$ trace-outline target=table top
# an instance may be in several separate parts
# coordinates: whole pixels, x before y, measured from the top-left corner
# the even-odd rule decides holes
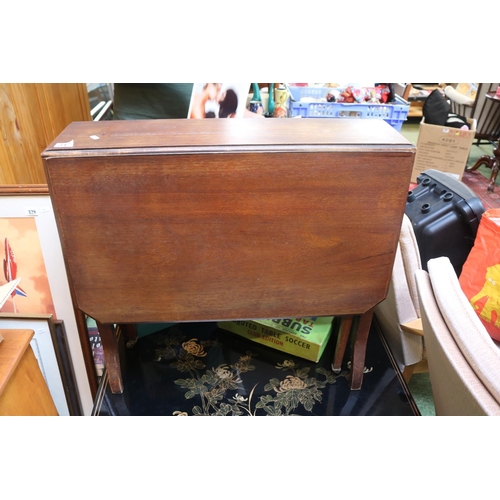
[[[16,369],[24,353],[28,347],[35,331],[26,329],[2,329],[0,332],[4,340],[0,343],[0,394],[2,393]]]
[[[269,119],[257,120],[235,119],[192,120],[184,119],[162,120],[121,120],[97,122],[73,122],[47,147],[41,156],[48,158],[59,156],[67,156],[101,154],[106,150],[111,154],[118,149],[122,155],[140,149],[154,153],[159,149],[168,152],[183,152],[187,147],[190,152],[198,150],[225,151],[228,147],[232,150],[250,150],[254,151],[271,146],[280,150],[309,149],[314,146],[339,149],[343,146],[358,147],[399,147],[403,149],[411,148],[413,144],[383,120],[373,119],[343,118],[332,119],[316,118],[307,119]]]

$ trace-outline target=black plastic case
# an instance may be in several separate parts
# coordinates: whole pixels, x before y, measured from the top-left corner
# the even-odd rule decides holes
[[[462,268],[473,245],[481,217],[485,209],[477,195],[467,186],[457,179],[448,174],[430,169],[421,173],[416,180],[418,184],[413,190],[409,192],[405,212],[411,221],[419,247],[423,267],[426,271],[428,259],[444,256],[449,258],[458,276],[460,275]]]

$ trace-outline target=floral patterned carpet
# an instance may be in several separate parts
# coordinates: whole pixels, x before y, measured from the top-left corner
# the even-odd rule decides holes
[[[110,394],[105,371],[95,403],[93,415],[243,416],[334,415],[418,415],[418,410],[408,390],[395,370],[378,329],[375,324],[370,333],[363,386],[361,391],[350,391],[348,377],[349,364],[340,374],[332,372],[331,363],[335,342],[331,340],[318,364],[253,342],[217,328],[215,323],[186,323],[173,326],[139,339],[132,348],[123,348],[123,364],[124,394],[116,395]]]
[[[228,365],[224,363],[209,369],[203,359],[208,355],[204,348],[214,346],[216,341],[201,341],[194,339],[184,342],[175,335],[164,338],[168,348],[160,350],[160,358],[167,354],[166,359],[176,359],[169,365],[190,376],[183,378],[175,379],[174,383],[184,390],[185,399],[199,398],[200,404],[192,406],[192,415],[254,415],[262,411],[270,415],[289,415],[302,409],[311,413],[315,402],[323,400],[321,391],[328,384],[334,384],[338,375],[321,367],[315,369],[316,374],[310,374],[311,368],[291,359],[284,359],[282,363],[277,362],[274,368],[283,372],[283,377],[272,377],[263,385],[264,395],[257,396],[256,389],[259,383],[255,383],[246,397],[238,392],[243,390],[243,379],[245,374],[256,369],[251,350],[240,356],[235,363]],[[252,400],[255,393],[257,401]],[[174,415],[181,413],[175,410]]]

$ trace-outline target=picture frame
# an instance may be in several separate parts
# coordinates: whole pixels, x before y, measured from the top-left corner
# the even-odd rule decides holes
[[[3,307],[0,313],[31,315],[41,315],[52,314],[54,322],[57,326],[58,332],[64,330],[68,353],[73,369],[75,384],[83,415],[91,415],[93,400],[86,360],[81,339],[88,337],[87,332],[80,332],[80,323],[76,317],[58,231],[53,209],[47,186],[43,185],[23,185],[21,186],[0,186],[0,243],[4,243],[5,238],[11,236],[9,242],[15,250],[21,247],[19,239],[23,237],[23,231],[15,231],[11,234],[4,234],[11,226],[7,223],[14,222],[13,227],[25,223],[34,226],[43,263],[44,271],[36,279],[47,280],[52,310],[48,304],[44,310],[36,310],[38,306],[33,306],[31,310],[14,312],[7,309],[9,301]],[[31,256],[18,261],[18,275],[23,277],[19,284],[24,290],[30,285],[30,276],[23,276],[22,262],[31,262]],[[23,296],[15,299],[20,306]],[[8,281],[0,274],[1,283]],[[63,321],[63,328],[58,322]]]
[[[26,315],[15,313],[0,313],[0,330],[5,329],[34,330],[34,336],[30,343],[58,412],[59,416],[81,416],[82,412],[74,371],[63,321],[54,319],[51,314],[31,315]]]
[[[247,97],[249,92],[250,83],[194,83],[188,113],[188,118],[192,119],[209,118],[242,118],[245,114]]]
[[[58,361],[61,376],[70,415],[75,416],[82,416],[82,409],[78,393],[78,389],[72,361],[65,327],[63,320],[54,320],[54,329],[55,337],[53,340],[55,350]]]

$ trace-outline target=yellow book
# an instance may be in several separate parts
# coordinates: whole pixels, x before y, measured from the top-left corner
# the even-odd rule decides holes
[[[331,336],[333,316],[328,317],[312,317],[277,319],[253,320],[218,322],[219,328],[229,331],[258,343],[311,361],[318,362]]]

